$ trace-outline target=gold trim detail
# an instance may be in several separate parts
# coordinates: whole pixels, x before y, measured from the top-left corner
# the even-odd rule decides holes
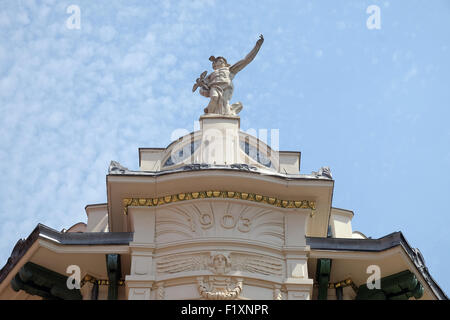
[[[109,285],[109,280],[100,279],[96,279],[96,278],[88,274],[81,280],[80,287],[82,287],[88,282],[93,284],[96,283],[99,285]],[[118,284],[119,286],[123,286],[125,284],[125,280],[119,280]]]
[[[358,287],[356,286],[351,278],[350,278],[345,279],[345,280],[334,283],[329,283],[329,286],[327,286],[331,289],[335,288],[351,286],[354,291],[356,292],[358,291]]]
[[[328,286],[329,289],[333,289],[341,287],[346,287],[351,286],[355,293],[359,292],[358,291],[358,287],[353,281],[351,278],[347,278],[347,279],[333,283],[329,283]],[[314,287],[319,287],[319,285],[316,281],[314,284]]]
[[[264,203],[278,207],[287,208],[295,208],[312,209],[311,218],[314,214],[316,209],[316,202],[311,200],[284,200],[274,197],[270,197],[253,193],[249,193],[232,191],[224,191],[210,190],[208,191],[192,192],[170,195],[154,198],[124,198],[122,202],[124,209],[124,215],[127,215],[129,206],[147,207],[158,206],[167,204],[177,202],[195,199],[212,198],[220,198],[237,199],[255,202]]]

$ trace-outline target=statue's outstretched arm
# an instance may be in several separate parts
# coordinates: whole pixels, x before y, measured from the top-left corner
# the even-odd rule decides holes
[[[229,69],[231,73],[236,74],[244,68],[255,58],[261,47],[264,41],[263,35],[260,35],[260,39],[257,41],[255,46],[245,58],[237,62],[233,65]]]

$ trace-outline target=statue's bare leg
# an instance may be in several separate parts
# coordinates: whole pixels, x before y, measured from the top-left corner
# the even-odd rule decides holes
[[[210,101],[206,109],[207,109],[207,113],[213,113],[215,114],[220,113],[219,110],[219,106],[220,94],[216,88],[211,88],[210,91]]]

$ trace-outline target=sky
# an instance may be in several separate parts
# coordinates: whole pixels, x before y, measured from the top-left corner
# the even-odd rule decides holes
[[[205,70],[211,71],[210,55],[225,56],[231,64],[241,59],[251,50],[261,33],[266,39],[256,59],[235,77],[233,102],[242,101],[244,108],[241,114],[241,129],[279,129],[281,150],[302,151],[301,173],[310,173],[328,165],[335,180],[333,206],[355,211],[352,227],[373,239],[401,230],[411,246],[419,248],[433,277],[446,293],[450,295],[450,279],[447,271],[450,259],[448,194],[450,190],[450,2],[445,0],[419,1],[410,0],[246,1],[152,1],[0,0],[0,268],[6,261],[18,239],[27,237],[39,222],[59,230],[87,220],[84,208],[87,204],[106,203],[106,176],[110,161],[115,160],[132,170],[138,170],[138,147],[165,147],[170,143],[173,131],[180,128],[191,131],[209,100],[191,91],[194,80]],[[366,9],[372,5],[379,7],[379,28],[370,28],[374,12]],[[79,29],[74,15],[73,6],[79,9]]]

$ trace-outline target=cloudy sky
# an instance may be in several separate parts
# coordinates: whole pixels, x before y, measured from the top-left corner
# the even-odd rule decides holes
[[[138,147],[163,147],[170,143],[173,130],[181,127],[191,132],[208,100],[191,92],[193,81],[203,70],[210,70],[209,55],[223,55],[232,63],[244,57],[253,46],[261,32],[266,41],[256,59],[234,79],[235,91],[232,102],[242,101],[241,124],[242,129],[280,129],[280,149],[302,151],[301,171],[306,174],[323,166],[330,166],[335,180],[333,206],[354,210],[353,228],[375,238],[401,230],[412,246],[420,248],[432,275],[446,292],[450,293],[448,270],[450,255],[448,194],[450,190],[450,32],[450,2],[445,0],[421,1],[404,0],[288,1],[151,1],[1,0],[0,8],[0,266],[4,264],[17,240],[26,237],[39,222],[58,230],[86,220],[85,204],[106,202],[105,177],[110,160],[115,160],[131,169],[138,169]],[[366,22],[370,15],[365,11],[371,4],[380,7],[381,29],[368,29]],[[68,28],[73,20],[67,10],[72,4],[80,8],[80,29]]]

